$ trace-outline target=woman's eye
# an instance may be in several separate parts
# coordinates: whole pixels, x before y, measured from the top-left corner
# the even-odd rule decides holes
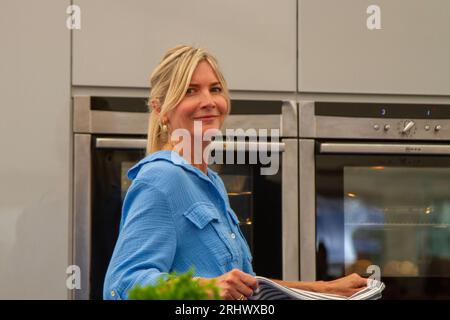
[[[215,87],[211,88],[211,91],[214,92],[221,92],[222,90],[222,88],[220,87]]]
[[[193,94],[195,91],[195,89],[193,88],[189,88],[186,90],[186,94]]]

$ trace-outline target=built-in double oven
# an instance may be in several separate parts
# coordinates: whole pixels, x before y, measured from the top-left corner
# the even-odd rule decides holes
[[[252,251],[254,271],[260,275],[275,278],[298,279],[299,271],[298,216],[298,181],[297,104],[287,101],[232,100],[231,114],[226,119],[223,129],[223,140],[213,141],[212,153],[223,152],[223,163],[212,163],[211,168],[218,172],[226,186],[231,206],[238,216],[240,227]],[[73,251],[72,264],[79,266],[81,271],[81,289],[74,291],[73,299],[101,299],[105,274],[117,239],[123,199],[131,182],[127,177],[127,170],[145,156],[148,119],[149,114],[146,98],[132,97],[75,96],[73,106],[74,171],[73,218]]]
[[[355,272],[367,276],[379,277],[386,284],[383,299],[450,299],[450,105],[358,103],[301,102],[299,106],[299,151],[300,275],[303,280],[330,280]]]

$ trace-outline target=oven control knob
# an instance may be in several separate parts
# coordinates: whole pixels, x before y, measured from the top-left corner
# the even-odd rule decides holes
[[[390,125],[389,124],[385,124],[384,127],[384,131],[388,131],[390,129]]]
[[[403,133],[407,133],[408,132],[414,127],[415,123],[413,121],[409,120],[405,122],[404,127],[402,131]]]
[[[415,122],[411,120],[406,120],[400,123],[400,133],[403,135],[409,135],[414,133],[415,131]]]
[[[442,128],[442,126],[440,125],[436,125],[434,130],[437,132],[441,130]]]

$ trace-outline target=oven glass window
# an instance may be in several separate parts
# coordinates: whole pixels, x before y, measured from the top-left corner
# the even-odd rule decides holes
[[[356,272],[364,276],[379,274],[387,286],[384,296],[391,298],[450,298],[450,161],[449,157],[425,156],[384,156],[316,155],[316,262],[318,279],[332,279]]]
[[[118,234],[123,200],[131,182],[127,177],[127,170],[145,156],[145,150],[109,149],[97,149],[93,147],[93,151],[92,190],[91,249],[90,299],[103,299],[103,283],[107,268],[114,249]]]
[[[127,174],[129,170],[132,167],[138,162],[136,161],[124,161],[120,163],[121,169],[121,179],[120,183],[121,187],[121,199],[122,203],[128,190],[131,184],[131,180],[129,179],[128,178]]]
[[[422,168],[402,168],[376,166],[372,167],[344,167],[344,240],[346,274],[363,271],[370,265],[379,265],[382,276],[409,277],[450,277],[450,169]]]
[[[236,214],[240,223],[240,228],[250,248],[253,258],[253,268],[255,273],[259,275],[274,278],[281,278],[282,274],[282,224],[281,217],[282,213],[281,198],[281,169],[274,175],[261,175],[261,166],[257,164],[250,165],[246,164],[233,164],[221,165],[215,164],[210,167],[219,174],[223,181],[228,194],[231,207]]]

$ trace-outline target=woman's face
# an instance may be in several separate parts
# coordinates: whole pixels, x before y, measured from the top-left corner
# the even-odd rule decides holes
[[[200,61],[195,69],[190,83],[184,97],[177,107],[167,114],[167,118],[170,130],[172,132],[177,129],[183,128],[188,130],[193,137],[194,135],[194,122],[197,121],[202,124],[202,138],[205,131],[209,129],[220,129],[227,114],[228,109],[227,100],[223,94],[221,85],[208,61]]]

